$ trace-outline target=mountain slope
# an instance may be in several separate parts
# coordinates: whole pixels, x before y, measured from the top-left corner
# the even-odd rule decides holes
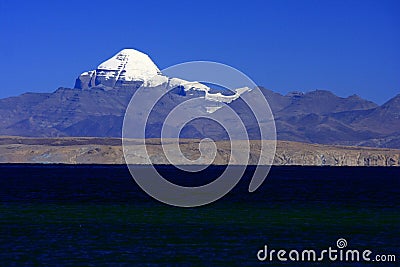
[[[396,132],[400,132],[400,94],[399,94],[385,103],[381,106],[376,108],[371,112],[367,115],[359,120],[359,121],[355,123],[359,128],[366,129],[373,127],[375,129],[379,129],[380,132],[388,135]]]
[[[357,96],[351,96],[347,98],[343,98],[339,97],[328,91],[322,90],[317,90],[303,94],[288,95],[291,99],[290,104],[283,109],[277,112],[277,116],[298,115],[315,113],[313,114],[326,114],[345,111],[360,110],[364,110],[374,108],[378,106],[375,103],[362,99]]]
[[[121,135],[122,122],[125,110],[136,88],[124,88],[109,90],[94,88],[87,90],[60,88],[51,94],[40,94],[30,93],[15,97],[0,100],[0,135],[39,136],[84,136],[117,137]],[[311,104],[312,94],[304,101],[292,100],[293,96],[285,96],[269,91],[263,91],[273,110],[282,109],[274,113],[275,117],[278,139],[313,143],[330,144],[362,145],[399,148],[400,118],[399,120],[400,96],[395,97],[383,105],[369,109],[352,109],[373,105],[364,100],[350,99],[341,99],[332,94],[332,100],[328,100],[330,94],[324,93],[323,101],[334,102],[339,100],[340,104],[334,104],[333,111],[341,111],[329,113],[327,108],[310,108],[311,112],[307,111]],[[188,100],[191,96],[182,95],[177,92],[171,92],[168,97],[165,97],[155,109],[149,121],[148,130],[148,137],[158,137],[166,113],[178,104]],[[212,135],[217,139],[226,139],[225,135],[218,129],[218,125],[206,124],[196,121],[189,125],[182,133],[182,137],[193,137],[200,138]],[[234,102],[229,104],[245,117],[249,115],[249,111]],[[248,128],[251,133],[252,128],[251,124]],[[223,108],[216,112],[224,112]],[[322,103],[316,103],[317,107]],[[342,111],[346,108],[351,109]]]

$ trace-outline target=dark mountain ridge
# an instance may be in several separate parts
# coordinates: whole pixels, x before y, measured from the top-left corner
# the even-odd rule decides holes
[[[300,93],[296,92],[285,95],[280,94],[261,87],[263,93],[269,102],[275,118],[278,140],[284,140],[326,144],[360,145],[365,146],[400,148],[400,94],[380,106],[372,102],[354,95],[346,98],[339,97],[328,91],[318,90],[306,93]],[[137,87],[125,87],[108,90],[101,88],[92,88],[88,90],[64,88],[60,88],[52,93],[26,93],[16,97],[0,99],[0,135],[7,135],[37,137],[87,136],[98,137],[120,137],[123,119],[126,108]],[[184,130],[184,137],[191,138],[200,138],[218,132],[209,125],[202,127],[198,122]],[[162,105],[170,108],[190,97],[172,92]],[[151,122],[154,129],[162,126],[162,120],[158,120],[157,116]],[[218,140],[220,135],[210,136]],[[223,112],[222,108],[216,112]],[[163,109],[156,111],[162,113]]]

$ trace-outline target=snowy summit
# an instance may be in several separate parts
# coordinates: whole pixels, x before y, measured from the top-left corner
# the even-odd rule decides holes
[[[115,55],[98,66],[95,70],[84,72],[76,79],[75,88],[86,89],[93,87],[104,87],[108,89],[118,87],[138,87],[142,84],[161,72],[148,55],[134,49],[123,49]]]

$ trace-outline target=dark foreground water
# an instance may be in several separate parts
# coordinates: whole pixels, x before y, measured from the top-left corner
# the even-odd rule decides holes
[[[217,202],[200,208],[177,208],[162,204],[147,196],[135,183],[124,166],[0,165],[0,266],[195,266],[311,266],[400,266],[400,168],[273,167],[266,181],[255,193],[247,193],[250,170],[233,191]],[[395,255],[397,263],[333,262],[327,259],[320,263],[281,262],[277,260],[260,262],[255,254],[266,245],[271,249],[302,250],[306,249],[323,250],[330,246],[337,249],[336,240],[344,237],[348,244],[347,248],[362,250],[369,249],[375,254]],[[181,184],[197,184],[221,172],[221,167],[210,168],[200,174],[188,177],[171,167],[160,167],[160,172]]]

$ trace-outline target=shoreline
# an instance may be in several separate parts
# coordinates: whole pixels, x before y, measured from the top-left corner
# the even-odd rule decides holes
[[[8,163],[0,162],[0,167],[40,167],[67,167],[76,168],[85,167],[108,168],[125,168],[128,164],[119,164],[105,163],[107,164],[99,163]],[[396,169],[400,166],[340,166],[320,165],[322,166],[314,165],[272,165],[268,167],[275,168],[316,168],[321,169],[336,168],[334,169],[348,168],[352,169],[363,168],[379,169],[380,168],[391,168]],[[134,167],[141,168],[146,168],[152,166],[156,168],[167,168],[175,166],[170,164],[166,164],[142,165],[138,164]],[[207,167],[216,168],[224,168],[228,165],[210,165]],[[248,168],[255,168],[259,165],[245,165],[247,169]],[[231,165],[231,167],[238,168],[244,166],[242,165]],[[189,165],[192,166],[204,166],[202,165]],[[260,167],[266,167],[265,165]]]

